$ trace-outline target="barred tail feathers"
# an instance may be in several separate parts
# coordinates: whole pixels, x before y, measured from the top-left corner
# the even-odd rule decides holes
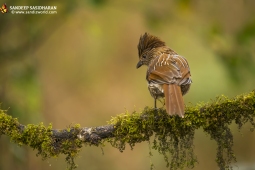
[[[184,101],[182,95],[181,89],[179,85],[175,84],[163,84],[164,93],[165,97],[165,100],[166,110],[169,115],[178,115],[183,118],[184,116]]]

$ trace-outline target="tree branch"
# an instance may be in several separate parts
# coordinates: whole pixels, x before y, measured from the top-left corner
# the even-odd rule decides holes
[[[81,131],[80,131],[78,136],[77,137],[84,142],[87,142],[96,145],[102,141],[103,139],[110,138],[114,136],[114,133],[113,135],[115,128],[114,130],[114,125],[104,125],[106,126],[101,126],[93,128],[92,127],[88,128],[81,128]]]
[[[177,116],[170,117],[163,108],[156,110],[147,107],[141,112],[125,113],[112,118],[108,125],[96,127],[85,127],[81,128],[78,124],[63,130],[53,130],[51,124],[47,127],[42,124],[36,125],[29,124],[25,126],[19,123],[17,119],[6,114],[6,111],[0,110],[0,135],[3,134],[10,136],[12,141],[20,145],[27,145],[38,150],[38,154],[44,159],[62,154],[66,154],[66,159],[70,169],[75,168],[74,159],[78,154],[83,143],[97,146],[105,142],[109,142],[112,146],[118,148],[122,153],[127,143],[133,148],[137,142],[149,141],[154,133],[154,137],[152,147],[164,156],[167,164],[171,169],[176,169],[186,167],[193,167],[197,161],[193,151],[193,144],[194,134],[196,129],[203,128],[204,132],[210,135],[212,140],[215,140],[218,146],[217,151],[217,162],[220,169],[229,169],[231,162],[236,160],[232,150],[233,142],[233,136],[228,126],[234,121],[240,129],[246,122],[250,122],[254,129],[255,125],[253,118],[255,115],[255,92],[253,91],[245,95],[239,95],[232,99],[222,96],[217,98],[209,103],[199,104],[195,106],[188,106],[185,110],[185,117],[181,118]]]

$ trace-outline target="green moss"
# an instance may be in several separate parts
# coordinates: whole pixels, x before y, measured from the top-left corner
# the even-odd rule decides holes
[[[193,151],[193,142],[195,130],[201,128],[208,134],[210,135],[211,139],[216,141],[217,145],[217,150],[216,161],[220,169],[231,169],[230,165],[232,161],[236,161],[233,151],[233,136],[230,130],[229,125],[233,122],[238,125],[239,129],[247,122],[251,123],[254,129],[255,125],[253,118],[255,115],[255,94],[254,91],[248,94],[238,96],[233,99],[230,99],[224,96],[219,97],[209,103],[201,103],[194,106],[187,106],[185,112],[185,118],[180,118],[177,116],[168,116],[164,109],[159,109],[155,111],[153,108],[146,108],[140,113],[134,112],[131,114],[127,112],[112,118],[109,123],[115,125],[114,138],[108,139],[111,144],[122,152],[125,148],[127,143],[132,149],[136,143],[147,141],[154,135],[154,139],[151,147],[163,155],[167,165],[171,169],[182,169],[186,167],[192,168],[197,161]]]
[[[156,111],[150,108],[146,108],[140,113],[135,112],[131,114],[126,113],[113,118],[109,123],[115,125],[116,127],[114,138],[108,140],[112,145],[117,148],[122,152],[125,148],[126,144],[130,145],[132,149],[136,143],[139,143],[145,141],[149,141],[151,136],[155,136],[152,144],[152,149],[156,150],[163,155],[168,167],[172,169],[182,168],[187,167],[193,167],[197,161],[194,155],[193,150],[194,127],[190,121],[183,119],[179,117],[172,117],[168,116],[164,109],[159,109]]]
[[[17,119],[13,118],[5,113],[6,112],[0,109],[0,134],[4,134],[10,137],[12,142],[16,143],[21,146],[22,145],[26,145],[38,151],[37,156],[41,155],[42,159],[46,159],[52,157],[57,157],[61,154],[66,154],[66,160],[68,164],[68,169],[74,169],[76,166],[73,159],[77,156],[79,151],[82,146],[82,142],[77,139],[54,139],[52,133],[53,133],[51,124],[46,127],[41,123],[37,125],[30,124],[26,126],[20,125]],[[76,125],[72,128],[74,132],[79,130],[80,125]]]
[[[253,91],[245,95],[240,95],[232,99],[222,96],[219,97],[209,103],[200,103],[194,106],[187,106],[185,110],[185,117],[181,118],[177,116],[169,116],[163,108],[155,110],[147,107],[141,112],[125,113],[112,118],[108,123],[114,125],[115,129],[112,136],[96,145],[87,143],[89,146],[93,145],[102,147],[105,142],[110,142],[112,146],[118,148],[122,153],[128,144],[133,149],[136,143],[148,141],[151,148],[157,150],[164,158],[166,162],[166,166],[172,169],[183,169],[186,167],[193,168],[197,160],[193,150],[193,142],[195,130],[201,128],[217,143],[217,149],[216,161],[220,169],[231,169],[230,164],[236,160],[233,151],[233,136],[229,127],[231,123],[237,124],[239,129],[248,121],[252,126],[251,130],[255,129],[255,123],[253,119],[255,115],[255,92]],[[59,132],[60,133],[66,133],[67,137],[63,138],[59,137],[57,138],[52,134],[57,131],[53,131],[51,125],[45,127],[42,122],[38,125],[31,125],[24,126],[20,125],[18,121],[5,113],[6,112],[0,109],[0,135],[4,134],[10,137],[13,142],[22,145],[27,145],[37,150],[44,160],[50,157],[56,157],[60,154],[65,154],[69,169],[74,169],[76,166],[73,159],[78,155],[79,151],[82,146],[82,141],[76,137],[80,131],[80,125],[75,125]]]

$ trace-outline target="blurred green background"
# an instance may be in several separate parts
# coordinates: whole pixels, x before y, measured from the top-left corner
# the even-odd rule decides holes
[[[190,91],[185,97],[185,103],[195,104],[202,101],[206,102],[222,94],[232,97],[255,89],[255,0],[217,0],[213,1],[195,0],[172,0],[168,1],[134,0],[103,0],[65,1],[61,3],[57,1],[48,1],[6,0],[7,6],[24,5],[57,5],[57,14],[51,15],[14,15],[10,13],[0,15],[0,101],[2,109],[7,109],[9,114],[17,118],[23,124],[53,123],[53,128],[62,129],[76,123],[86,127],[104,125],[111,117],[123,112],[143,109],[146,106],[153,106],[153,100],[148,92],[145,78],[146,67],[136,70],[135,66],[138,61],[137,43],[141,34],[148,32],[161,38],[173,49],[188,60],[190,65],[193,83]],[[148,170],[150,166],[149,148],[147,143],[136,144],[134,151],[130,151],[129,147],[122,153],[108,144],[103,148],[104,156],[100,147],[84,147],[76,161],[80,169],[96,170],[101,169],[124,170]],[[40,157],[36,157],[36,152],[25,146],[20,147],[10,142],[8,137],[0,136],[0,170],[17,169],[37,170],[66,169],[64,157],[42,161]],[[232,126],[234,137],[234,149],[238,162],[234,164],[234,169],[247,170],[255,169],[255,133],[249,132],[249,123],[239,133],[236,126]],[[218,169],[215,161],[216,157],[216,144],[201,130],[197,130],[195,137],[195,152],[199,161],[194,170],[213,170]],[[154,155],[151,159],[157,169],[167,169],[163,157],[154,151]]]

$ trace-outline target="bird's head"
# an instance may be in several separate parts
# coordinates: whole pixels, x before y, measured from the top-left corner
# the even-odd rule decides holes
[[[146,33],[140,37],[139,43],[137,47],[138,47],[139,62],[137,64],[136,68],[138,68],[142,66],[143,65],[149,65],[151,60],[155,57],[155,49],[159,47],[165,46],[165,42],[164,42],[157,37],[154,36],[149,34],[150,33]]]

